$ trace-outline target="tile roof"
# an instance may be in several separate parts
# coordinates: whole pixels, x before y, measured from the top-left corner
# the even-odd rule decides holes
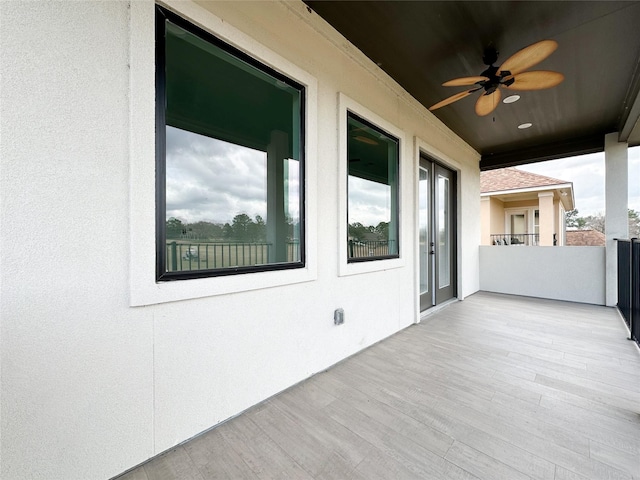
[[[577,230],[573,231],[569,230],[566,233],[566,246],[605,246],[606,242],[606,238],[604,234],[596,230]]]
[[[524,171],[513,167],[484,171],[481,172],[481,193],[528,188],[565,184],[572,183],[567,181],[557,179]]]

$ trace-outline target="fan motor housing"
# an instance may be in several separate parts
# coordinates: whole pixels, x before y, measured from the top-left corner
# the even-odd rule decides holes
[[[481,76],[487,77],[489,79],[477,83],[482,86],[485,91],[485,95],[488,95],[494,92],[501,84],[507,86],[513,84],[515,80],[513,77],[505,81],[501,81],[506,77],[512,76],[509,71],[501,71],[499,76],[497,75],[499,67],[493,66],[495,65],[490,65],[486,70],[482,72]],[[486,58],[486,54],[484,58],[482,59]]]

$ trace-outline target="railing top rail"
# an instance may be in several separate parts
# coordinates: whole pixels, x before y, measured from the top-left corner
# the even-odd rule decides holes
[[[536,237],[540,235],[537,233],[503,233],[501,234],[490,234],[491,237]]]

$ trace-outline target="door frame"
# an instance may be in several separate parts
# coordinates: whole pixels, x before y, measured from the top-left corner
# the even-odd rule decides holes
[[[418,157],[417,180],[416,178],[417,192],[416,200],[417,208],[416,222],[417,228],[417,242],[416,283],[419,313],[421,313],[458,296],[459,288],[459,248],[458,233],[459,211],[458,207],[459,201],[459,171],[439,161],[427,153],[420,151]],[[439,246],[436,240],[437,216],[437,179],[439,171],[447,174],[443,176],[448,179],[450,191],[448,196],[449,206],[448,226],[450,231],[449,258],[450,265],[449,269],[450,283],[444,287],[438,287],[439,256]],[[420,171],[425,169],[428,173],[428,197],[427,201],[428,217],[427,222],[429,235],[422,247],[421,218],[420,208],[421,198]],[[422,295],[422,272],[423,258],[427,254],[426,264],[428,271],[428,292]],[[442,298],[443,293],[447,298]]]

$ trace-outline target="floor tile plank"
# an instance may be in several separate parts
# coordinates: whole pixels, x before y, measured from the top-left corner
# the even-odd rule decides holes
[[[497,480],[640,480],[640,352],[624,338],[628,335],[616,311],[605,307],[480,292],[427,316],[421,323],[408,328],[176,448],[123,475],[119,480],[300,479],[374,480],[378,479]]]

